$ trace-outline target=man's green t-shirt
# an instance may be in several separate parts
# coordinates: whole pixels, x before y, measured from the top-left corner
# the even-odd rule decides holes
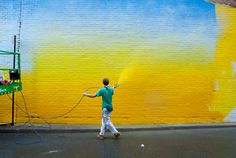
[[[112,96],[114,93],[114,88],[108,87],[110,86],[106,86],[102,88],[96,92],[96,96],[102,96],[102,109],[105,108],[109,111],[112,111],[113,110],[112,105]]]

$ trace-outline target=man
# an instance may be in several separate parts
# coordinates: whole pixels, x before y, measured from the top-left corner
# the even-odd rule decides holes
[[[88,97],[93,98],[97,97],[102,96],[102,123],[101,127],[100,132],[98,135],[98,138],[102,139],[100,140],[104,139],[104,135],[105,133],[106,127],[110,130],[115,137],[116,138],[117,138],[121,135],[120,134],[110,120],[110,117],[113,110],[112,103],[112,96],[114,93],[114,88],[116,88],[119,86],[117,85],[113,86],[115,87],[110,87],[109,84],[109,80],[108,78],[104,78],[103,81],[104,87],[99,90],[94,94],[92,94],[84,93],[83,95]]]

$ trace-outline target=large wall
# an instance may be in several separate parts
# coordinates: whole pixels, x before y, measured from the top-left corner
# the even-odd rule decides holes
[[[59,0],[0,0],[0,50],[13,50],[12,39],[13,35],[17,34],[18,40],[18,48],[22,56],[22,71],[23,91],[28,109],[31,115],[47,118],[63,115],[76,104],[85,90],[90,87],[102,87],[102,77],[109,77],[111,86],[119,82],[120,86],[116,91],[113,98],[114,108],[112,119],[115,124],[163,124],[225,122],[236,121],[236,80],[235,76],[236,72],[236,9],[227,6],[215,5],[202,0],[153,0],[147,1],[139,0],[135,1],[131,0]],[[101,98],[83,98],[82,102],[74,110],[62,117],[46,120],[52,123],[99,124],[101,119]],[[11,122],[11,102],[7,95],[0,96],[0,122]],[[17,92],[16,97],[15,121],[18,123],[27,121],[26,114],[21,110],[25,108],[21,93]],[[41,119],[34,118],[32,121],[36,123],[44,123]],[[99,88],[94,88],[87,91],[94,94]],[[3,68],[11,64],[2,62],[0,64]]]

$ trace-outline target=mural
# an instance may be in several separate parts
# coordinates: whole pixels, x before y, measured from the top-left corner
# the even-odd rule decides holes
[[[2,0],[0,15],[0,49],[9,50],[13,48],[11,41],[14,34],[18,35],[18,47],[22,56],[22,71],[23,91],[30,114],[46,118],[62,115],[72,108],[78,101],[85,90],[90,87],[101,87],[103,77],[110,77],[111,85],[119,83],[120,87],[115,91],[114,102],[113,123],[118,124],[154,124],[201,123],[235,121],[235,93],[236,85],[235,75],[236,71],[235,46],[235,28],[236,9],[228,6],[215,5],[202,0],[195,1],[185,0],[116,1],[100,0],[63,0],[59,2],[55,0],[48,1],[44,0]],[[70,113],[56,119],[47,119],[51,123],[100,124],[101,98],[94,99],[84,98],[81,103]],[[11,104],[8,96],[1,96],[0,122],[9,122],[11,118]],[[16,122],[25,122],[27,118],[20,108],[24,108],[24,101],[20,93],[17,94]],[[33,122],[42,123],[41,119],[34,118]],[[98,88],[89,89],[90,93],[96,92]]]

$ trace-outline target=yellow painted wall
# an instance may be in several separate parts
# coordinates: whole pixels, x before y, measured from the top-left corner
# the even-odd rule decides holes
[[[44,119],[32,118],[33,123],[51,123],[86,124],[101,124],[101,98],[84,98],[78,106],[70,113],[56,119],[47,119],[64,114],[77,103],[85,89],[92,87],[102,87],[102,81],[103,77],[109,77],[111,86],[119,82],[120,86],[116,91],[113,98],[114,110],[111,120],[116,124],[163,124],[196,123],[224,122],[224,118],[235,108],[235,94],[236,84],[231,62],[235,60],[235,45],[236,9],[217,5],[215,9],[216,18],[218,26],[216,41],[216,47],[213,51],[204,44],[194,39],[202,39],[206,37],[196,32],[190,36],[183,34],[177,35],[165,32],[161,36],[160,41],[150,41],[152,33],[141,35],[130,23],[127,33],[109,36],[103,34],[104,29],[100,28],[99,21],[89,33],[97,30],[98,34],[92,35],[86,32],[86,28],[91,26],[87,24],[81,34],[80,27],[74,29],[71,23],[71,28],[64,24],[67,19],[60,19],[54,23],[53,27],[41,25],[38,31],[43,33],[39,37],[33,36],[32,41],[41,41],[29,49],[25,46],[24,50],[30,51],[31,58],[30,63],[23,63],[30,66],[30,70],[23,67],[22,79],[24,96],[30,114]],[[1,96],[0,122],[11,122],[11,103],[8,96]],[[15,121],[19,123],[27,121],[27,115],[20,110],[25,108],[21,93],[16,93],[16,114]],[[46,20],[49,15],[41,11],[36,16]],[[33,25],[35,17],[25,18],[25,23]],[[87,91],[94,94],[99,88],[94,88]],[[56,27],[60,20],[63,22],[63,28]],[[196,23],[186,23],[190,30]],[[173,27],[163,22],[163,28]],[[24,52],[22,57],[28,58],[29,54]],[[25,40],[30,34],[25,30]],[[72,27],[75,32],[68,33]],[[143,28],[149,29],[150,24]],[[28,25],[23,25],[26,30]],[[184,43],[183,37],[187,36]],[[132,20],[132,13],[129,12]]]

